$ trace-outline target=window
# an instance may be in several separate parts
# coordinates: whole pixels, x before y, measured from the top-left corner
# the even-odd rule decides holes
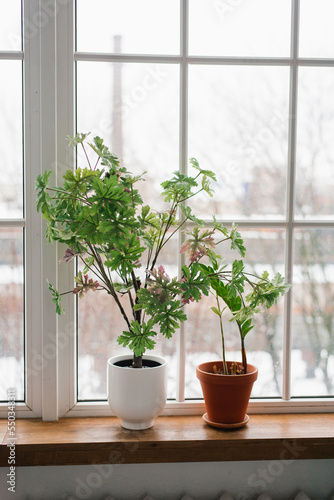
[[[22,61],[23,57],[21,37],[21,6],[19,0],[15,0],[8,5],[6,15],[1,15],[0,28],[0,128],[1,132],[0,147],[0,264],[0,302],[1,306],[0,321],[0,371],[2,375],[0,385],[0,400],[5,401],[9,389],[15,388],[15,396],[18,401],[25,401],[25,389],[24,320],[25,316],[24,303],[24,261],[25,217],[23,187],[24,189],[22,133],[23,129]],[[5,5],[0,5],[2,11]]]
[[[95,294],[94,299],[81,301],[78,307],[69,295],[64,303],[67,315],[57,319],[47,290],[46,277],[64,291],[72,288],[74,267],[56,266],[65,249],[47,245],[34,206],[34,181],[39,171],[52,168],[57,176],[75,164],[72,153],[66,146],[66,135],[79,131],[100,135],[126,166],[135,173],[147,171],[145,198],[153,204],[159,203],[158,184],[177,168],[186,171],[190,155],[198,159],[201,166],[215,171],[218,180],[213,201],[200,200],[194,208],[203,219],[214,213],[228,225],[236,220],[246,242],[248,268],[260,273],[262,269],[283,273],[294,288],[279,304],[257,320],[256,331],[246,339],[249,360],[262,368],[253,392],[252,411],[285,411],[289,409],[332,408],[334,392],[334,294],[333,277],[334,223],[332,155],[334,104],[331,91],[334,77],[334,42],[329,20],[333,14],[333,2],[309,0],[168,0],[111,0],[53,0],[40,7],[38,0],[24,1],[23,8],[25,173],[26,208],[23,214],[21,159],[22,101],[20,79],[23,53],[12,48],[8,36],[0,49],[0,63],[10,66],[11,76],[1,82],[0,106],[7,106],[6,89],[10,87],[15,103],[11,119],[16,132],[10,134],[16,156],[10,156],[7,140],[4,151],[17,179],[14,212],[1,215],[1,265],[15,270],[22,282],[15,282],[17,331],[22,332],[23,317],[26,325],[26,345],[20,332],[15,355],[20,360],[26,352],[26,394],[20,396],[35,413],[51,420],[60,415],[105,414],[110,411],[106,400],[106,359],[120,352],[116,339],[122,324],[116,322],[110,298]],[[195,375],[195,366],[203,360],[220,357],[220,341],[214,315],[208,311],[210,300],[203,300],[199,306],[187,306],[188,321],[171,341],[157,343],[157,352],[169,359],[169,408],[174,411],[202,412],[200,387]],[[2,272],[0,278],[1,321],[13,321],[1,305],[10,300]],[[170,274],[177,274],[179,241],[174,242],[175,252],[164,255]],[[230,357],[239,354],[227,331]],[[25,260],[26,285],[23,289],[22,265]],[[1,360],[13,355],[2,349]],[[23,312],[23,291],[27,303]]]

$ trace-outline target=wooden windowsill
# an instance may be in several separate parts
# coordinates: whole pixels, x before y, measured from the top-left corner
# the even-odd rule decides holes
[[[16,419],[15,466],[60,465],[157,463],[223,461],[268,460],[334,459],[334,414],[281,414],[279,415],[251,415],[249,423],[243,428],[236,430],[226,430],[209,427],[200,416],[165,416],[157,418],[153,428],[142,431],[131,431],[123,429],[118,418],[112,417],[80,418],[65,418],[55,422],[44,422],[38,419]],[[7,420],[1,420],[0,425],[1,448],[0,459],[0,466],[8,467],[10,437],[7,428]]]

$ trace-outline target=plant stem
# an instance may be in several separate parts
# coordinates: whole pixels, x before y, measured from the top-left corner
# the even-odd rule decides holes
[[[112,282],[107,275],[105,271],[103,262],[102,261],[101,257],[95,250],[93,246],[89,243],[87,243],[91,251],[94,256],[104,281],[108,289],[108,293],[113,297],[126,323],[129,330],[130,332],[131,330],[131,326],[130,322],[122,305],[120,302],[116,292],[113,286]]]
[[[133,356],[132,367],[135,368],[142,368],[142,356],[135,356],[135,353]]]
[[[237,323],[239,330],[241,341],[241,349],[242,359],[242,363],[244,370],[245,375],[247,372],[247,364],[246,351],[244,342],[244,338],[242,334],[242,330],[239,321],[237,321]]]
[[[99,156],[94,167],[94,171],[95,171],[100,160],[100,158]]]
[[[59,193],[64,195],[65,194],[66,194],[69,200],[78,201],[79,201],[89,206],[94,206],[93,203],[90,203],[87,198],[79,196],[80,195],[73,195],[68,191],[66,191],[60,188],[54,188],[46,187],[47,191]],[[53,200],[55,199],[58,200],[58,198],[54,197]],[[66,198],[63,197],[61,198],[66,200]],[[69,221],[72,221],[72,219],[69,219]]]
[[[218,294],[216,292],[216,296],[217,308],[219,312],[220,327],[222,343],[222,347],[223,367],[223,371],[225,375],[228,375],[228,369],[226,361],[225,345],[223,328],[222,313],[220,306]]]
[[[82,147],[84,151],[88,164],[90,168],[91,170],[92,168],[92,167],[87,154],[85,147],[83,143],[81,143],[82,145]]]
[[[171,208],[169,212],[169,216],[164,229],[162,236],[159,235],[159,244],[157,247],[156,251],[150,270],[153,270],[155,264],[159,255],[161,250],[172,237],[184,224],[186,222],[187,218],[177,225],[177,228],[173,231],[169,237],[165,239],[167,233],[172,224],[173,217],[176,212],[178,207],[180,203],[180,199],[176,200],[174,198]],[[161,234],[162,230],[160,233]]]

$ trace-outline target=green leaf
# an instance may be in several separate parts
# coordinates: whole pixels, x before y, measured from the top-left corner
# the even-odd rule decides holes
[[[198,226],[202,226],[204,225],[204,221],[203,220],[196,217],[192,212],[191,207],[180,204],[179,207],[185,216],[185,219],[193,222]]]
[[[128,347],[134,352],[135,356],[142,356],[148,348],[150,350],[154,348],[155,342],[152,337],[156,336],[156,332],[152,328],[154,324],[150,319],[147,323],[143,322],[141,326],[137,321],[131,321],[131,331],[123,331],[121,335],[117,339],[118,344],[124,347]]]
[[[192,195],[192,188],[199,185],[193,177],[189,177],[179,172],[174,172],[172,179],[162,182],[161,185],[164,190],[162,194],[165,202],[178,201],[185,200]]]
[[[252,325],[252,318],[247,319],[244,323],[240,325],[241,327],[242,335],[244,339],[248,333],[253,329],[255,325]]]
[[[144,309],[150,316],[154,317],[158,312],[165,312],[167,306],[173,303],[175,296],[181,293],[181,282],[177,280],[177,278],[170,279],[167,275],[159,275],[155,270],[152,272],[153,276],[147,279],[147,284],[149,287],[140,289],[137,294],[137,305],[133,306],[135,310]]]
[[[216,307],[212,306],[211,309],[214,313],[220,317],[221,317],[221,313]]]
[[[131,271],[140,266],[140,262],[139,261],[142,255],[145,250],[145,247],[142,247],[139,240],[136,235],[130,235],[127,240],[122,239],[121,242],[120,248],[117,248],[115,243],[114,249],[109,250],[106,253],[106,258],[105,265],[111,269],[119,272],[123,277],[132,272]]]
[[[59,316],[60,315],[65,312],[61,305],[61,295],[52,285],[52,284],[47,281],[49,290],[52,292],[52,302],[55,303],[56,307],[56,312]]]
[[[70,146],[77,146],[78,144],[82,144],[86,139],[88,137],[89,133],[79,133],[74,137],[68,135],[67,138]]]
[[[243,257],[245,256],[246,248],[245,248],[243,240],[240,234],[237,230],[237,226],[234,222],[232,225],[232,230],[230,234],[231,242],[231,249],[235,249],[239,251],[240,255]]]
[[[210,280],[207,275],[203,272],[200,264],[194,262],[190,267],[183,265],[182,268],[182,272],[184,277],[182,285],[182,290],[183,294],[182,297],[184,301],[193,300],[197,302],[201,299],[202,295],[208,296],[209,292],[210,284]]]
[[[41,211],[43,218],[48,220],[52,220],[53,209],[52,202],[51,198],[47,190],[49,186],[50,179],[53,173],[51,169],[50,171],[46,171],[42,174],[37,177],[35,188],[36,189],[37,199],[36,203],[37,211]]]
[[[179,300],[175,300],[168,303],[163,304],[158,313],[154,314],[154,322],[159,325],[161,333],[168,339],[170,339],[180,325],[180,322],[184,322],[187,318],[186,314],[182,311],[181,307],[181,303]]]
[[[216,178],[215,173],[209,170],[205,170],[200,168],[198,161],[194,158],[190,158],[189,162],[190,160],[191,165],[203,175],[210,178],[215,181],[216,181]]]

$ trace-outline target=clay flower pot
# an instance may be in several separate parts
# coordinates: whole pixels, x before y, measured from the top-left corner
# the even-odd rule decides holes
[[[223,361],[211,361],[199,365],[196,369],[197,378],[200,380],[207,413],[202,417],[210,424],[217,424],[216,426],[226,427],[231,426],[235,427],[245,425],[249,419],[246,413],[251,392],[258,375],[258,371],[255,366],[248,364],[246,374],[236,375],[222,375],[213,373],[213,367],[215,364],[218,370],[222,370],[223,365]],[[227,362],[229,368],[232,362]]]

